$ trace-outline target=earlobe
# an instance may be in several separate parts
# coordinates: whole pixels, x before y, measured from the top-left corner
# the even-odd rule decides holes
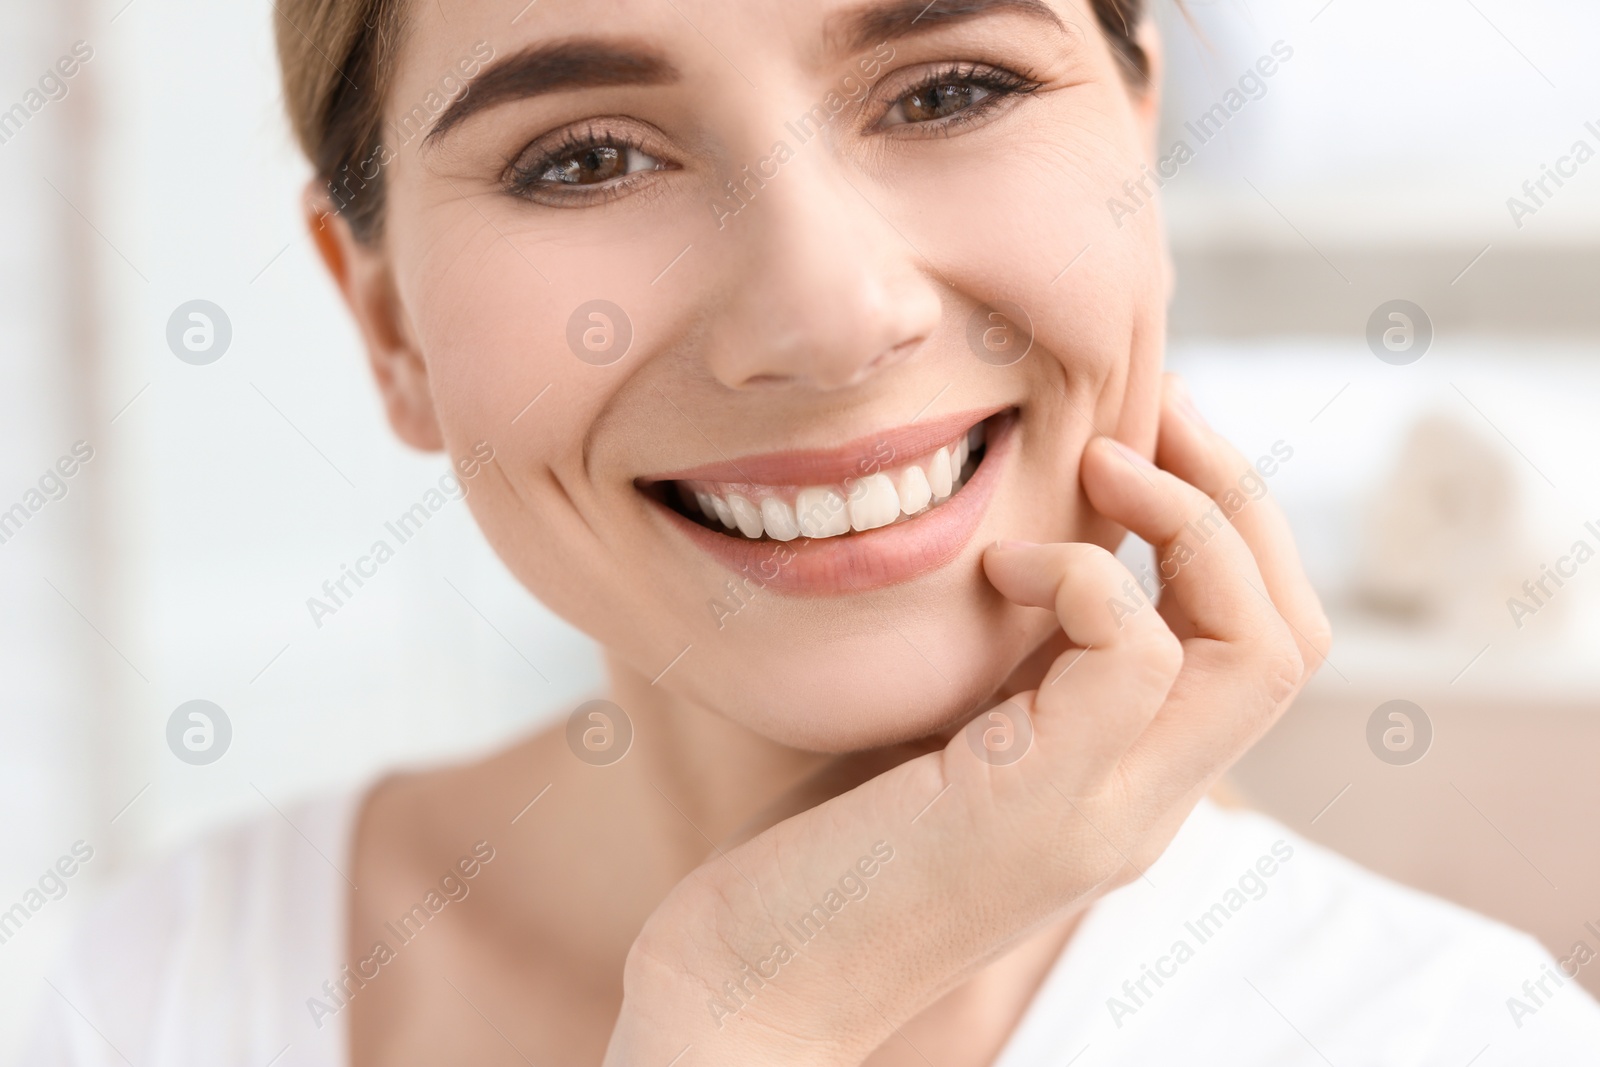
[[[419,450],[436,451],[443,449],[443,439],[433,402],[427,368],[395,288],[391,266],[381,246],[360,241],[315,180],[307,188],[304,204],[307,225],[314,243],[356,321],[366,347],[370,365],[393,430],[406,443]]]

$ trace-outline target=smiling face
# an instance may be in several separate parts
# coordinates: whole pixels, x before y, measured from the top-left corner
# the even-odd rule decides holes
[[[497,552],[533,593],[648,679],[689,648],[658,685],[784,743],[820,750],[859,748],[925,734],[976,708],[1056,626],[1046,612],[1007,606],[980,573],[980,550],[997,538],[1115,544],[1121,533],[1091,511],[1078,488],[1078,458],[1091,435],[1110,433],[1148,452],[1153,442],[1166,293],[1165,259],[1155,206],[1116,220],[1106,205],[1151,157],[1155,95],[1131,82],[1092,15],[1072,0],[861,3],[857,0],[550,0],[412,2],[388,98],[382,239],[363,246],[338,222],[321,238],[362,324],[395,425],[410,442],[467,457],[487,442],[496,460],[472,481],[468,503]],[[470,91],[451,93],[463,68],[477,71]],[[434,132],[411,137],[420,107]]]

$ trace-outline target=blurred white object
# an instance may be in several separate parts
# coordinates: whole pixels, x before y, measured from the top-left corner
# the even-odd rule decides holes
[[[1524,537],[1515,457],[1451,415],[1429,414],[1414,423],[1392,469],[1379,490],[1368,515],[1352,586],[1358,604],[1392,618],[1423,625],[1480,628],[1503,620],[1505,599],[1537,565]]]

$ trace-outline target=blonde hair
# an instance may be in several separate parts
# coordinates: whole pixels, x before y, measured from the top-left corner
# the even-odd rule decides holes
[[[343,187],[350,195],[339,206],[358,238],[368,242],[380,236],[383,213],[383,185],[380,174],[367,179],[362,173],[363,161],[371,159],[380,142],[384,110],[404,29],[402,0],[276,0],[274,17],[276,42],[287,113],[297,142],[321,180],[332,188]]]

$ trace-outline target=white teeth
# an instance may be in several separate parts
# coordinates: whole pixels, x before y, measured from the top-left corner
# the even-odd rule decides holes
[[[845,499],[838,493],[828,488],[809,487],[800,490],[796,499],[797,522],[801,533],[810,538],[835,536],[849,532],[850,522]]]
[[[781,499],[774,497],[769,497],[763,500],[761,507],[761,516],[767,534],[778,541],[788,541],[798,536],[800,532],[793,509]]]
[[[798,537],[825,538],[877,529],[918,514],[950,497],[970,472],[972,450],[983,447],[986,440],[985,426],[978,424],[952,444],[895,470],[846,479],[843,485],[790,488],[780,486],[740,485],[735,493],[735,484],[688,480],[678,483],[678,493],[690,513],[697,507],[703,515],[753,541],[765,537],[785,543]]]
[[[850,527],[857,531],[865,531],[890,524],[898,518],[901,510],[899,498],[892,480],[884,473],[875,473],[857,482],[858,489],[853,488],[849,508]]]
[[[911,464],[902,471],[897,488],[901,511],[908,515],[915,514],[928,506],[932,498],[932,491],[925,473],[919,465]]]
[[[728,504],[740,532],[747,538],[756,539],[762,535],[763,529],[762,512],[745,497],[737,494],[730,494]]]
[[[951,466],[951,457],[948,448],[940,448],[931,459],[928,474],[930,487],[935,500],[942,500],[952,493],[954,473]]]
[[[721,497],[715,494],[709,494],[716,518],[725,526],[731,528],[736,525],[730,507]]]

